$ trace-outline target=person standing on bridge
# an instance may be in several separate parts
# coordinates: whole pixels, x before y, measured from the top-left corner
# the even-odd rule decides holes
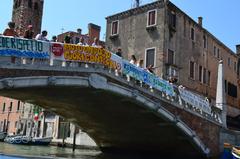
[[[16,31],[15,30],[15,23],[13,22],[9,22],[8,24],[9,28],[5,29],[3,33],[4,36],[9,36],[18,37],[18,35]],[[15,63],[16,61],[16,57],[15,56],[11,56],[11,63]]]
[[[13,22],[9,22],[8,25],[9,28],[5,29],[3,33],[4,36],[9,36],[18,37],[18,35],[16,31],[15,30],[15,23]]]
[[[87,43],[86,43],[84,38],[82,36],[80,39],[80,42],[77,44],[83,46],[88,46]]]
[[[49,41],[47,38],[47,34],[49,33],[45,30],[43,31],[42,32],[42,33],[37,35],[35,38],[35,40],[48,41]]]
[[[33,26],[32,25],[28,25],[27,31],[26,29],[24,33],[24,38],[29,39],[33,39],[34,34],[33,30]]]
[[[122,57],[122,49],[119,47],[117,50],[116,55],[119,55],[117,56]]]

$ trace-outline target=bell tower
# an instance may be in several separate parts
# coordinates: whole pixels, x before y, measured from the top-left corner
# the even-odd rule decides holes
[[[42,17],[43,13],[44,0],[14,0],[13,3],[12,21],[15,22],[16,29],[18,29],[21,35],[23,35],[25,30],[26,30],[28,25],[32,25],[33,27],[34,35],[35,35],[41,32]]]

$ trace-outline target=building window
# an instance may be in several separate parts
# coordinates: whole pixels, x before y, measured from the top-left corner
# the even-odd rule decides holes
[[[217,55],[216,51],[216,49],[217,51],[216,46],[214,46],[214,57],[218,57],[215,55]]]
[[[203,46],[206,50],[207,46],[207,39],[205,35],[203,37]]]
[[[20,101],[18,101],[17,110],[18,112],[20,109]]]
[[[5,112],[6,104],[4,101],[3,106],[2,112]]]
[[[190,70],[189,74],[190,72],[190,78],[194,79],[195,77],[194,78],[195,70],[195,63],[192,61],[190,61],[190,67],[189,72]]]
[[[14,8],[16,9],[18,6],[18,0],[15,0],[14,3]]]
[[[15,124],[15,128],[17,128],[18,122],[16,120]]]
[[[206,84],[207,82],[207,71],[205,67],[203,70],[203,83]]]
[[[208,80],[207,84],[210,86],[211,77],[211,73],[212,72],[208,71]]]
[[[227,80],[225,80],[224,83],[225,88],[225,92],[226,94],[228,89],[226,88],[228,88],[227,84]]]
[[[234,62],[234,70],[236,73],[237,69],[237,62]]]
[[[157,49],[153,48],[149,48],[151,49],[146,49],[145,58],[146,64],[145,62],[145,67],[151,66],[149,65],[155,66],[155,50]]]
[[[172,65],[175,64],[174,59],[174,51],[173,51],[169,49],[168,52],[167,58],[168,60],[168,64]]]
[[[170,27],[175,28],[176,28],[176,13],[172,11],[170,11],[169,16],[169,23]]]
[[[118,28],[119,30],[119,21],[117,20],[118,21],[113,21],[111,25],[111,35],[117,35],[119,31]]]
[[[191,28],[191,35],[190,33],[191,40],[193,40],[194,42],[195,38],[195,33],[194,28]]]
[[[36,1],[34,4],[34,9],[37,10],[39,9],[38,3]]]
[[[23,1],[19,0],[18,3],[17,7],[20,7],[22,2]]]
[[[12,108],[13,102],[10,102],[9,111],[10,113],[12,110]]]
[[[202,70],[203,70],[201,65],[200,67],[199,65],[199,81],[202,82]]]
[[[217,52],[217,57],[219,60],[220,56],[220,49],[218,47]]]
[[[231,67],[231,60],[232,59],[228,58],[228,66]]]
[[[156,15],[157,10],[150,10],[152,11],[148,11],[147,27],[153,26],[156,25],[157,13]]]
[[[28,7],[31,8],[32,8],[32,0],[28,0]]]
[[[237,98],[237,86],[229,82],[228,83],[228,95],[232,97]]]
[[[8,132],[11,124],[11,122],[9,121],[7,121],[7,128]]]

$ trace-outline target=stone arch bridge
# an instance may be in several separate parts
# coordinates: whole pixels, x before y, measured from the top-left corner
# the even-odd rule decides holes
[[[88,64],[88,68],[83,64],[76,66],[63,67],[59,65],[53,66],[46,64],[13,64],[0,62],[0,95],[17,99],[38,105],[51,110],[77,124],[87,133],[92,137],[103,152],[133,152],[171,154],[178,156],[180,155],[203,156],[214,156],[219,154],[223,140],[221,136],[223,130],[219,113],[205,114],[177,97],[173,98],[168,96],[162,92],[153,91],[146,87],[142,87],[135,81],[127,81],[125,76],[116,75],[114,70],[107,69],[103,66],[95,64]]]

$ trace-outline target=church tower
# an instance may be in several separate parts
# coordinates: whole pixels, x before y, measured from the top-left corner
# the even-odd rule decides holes
[[[21,35],[23,35],[25,30],[26,30],[28,25],[32,25],[33,26],[33,30],[35,35],[41,32],[41,28],[43,11],[44,0],[14,0],[13,3],[12,21],[15,22],[16,29],[18,29]]]

